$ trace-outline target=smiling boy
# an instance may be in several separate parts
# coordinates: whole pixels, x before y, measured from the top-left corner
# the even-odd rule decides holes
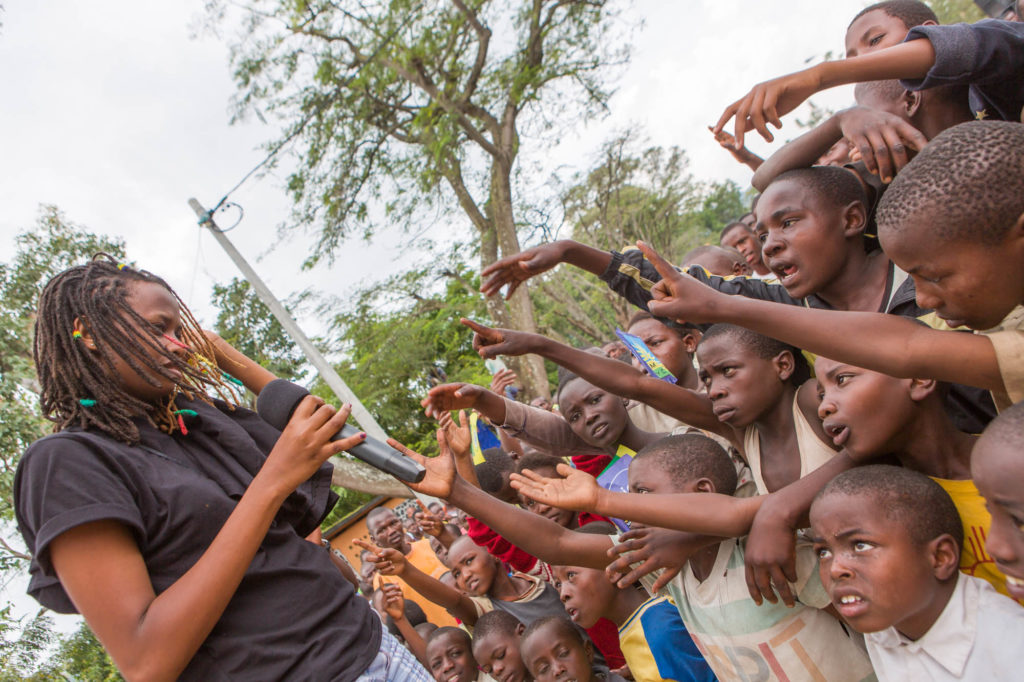
[[[864,633],[869,655],[880,680],[949,680],[1014,679],[1019,670],[1017,646],[1024,622],[1024,609],[994,591],[988,583],[957,571],[963,534],[960,520],[951,499],[939,486],[921,474],[897,467],[873,465],[850,470],[836,477],[817,495],[810,512],[812,533],[819,558],[821,579],[840,615],[857,631]]]

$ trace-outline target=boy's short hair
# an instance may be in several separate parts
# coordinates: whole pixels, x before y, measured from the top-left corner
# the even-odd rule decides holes
[[[991,121],[972,121],[949,128],[934,138],[895,178],[879,202],[877,220],[880,229],[898,233],[911,219],[928,221],[929,233],[943,239],[961,241],[976,240],[988,245],[997,245],[1024,212],[1024,126],[1015,122]]]
[[[522,641],[525,641],[541,628],[549,624],[554,624],[561,630],[562,634],[568,635],[580,644],[581,647],[585,647],[585,641],[582,632],[572,622],[567,615],[554,614],[542,617],[535,620],[527,626],[522,636]]]
[[[734,494],[738,482],[735,468],[729,456],[717,442],[701,434],[683,434],[665,437],[641,449],[634,457],[635,461],[651,458],[659,465],[670,478],[677,489],[681,489],[689,483],[706,477],[713,482],[717,492],[726,495]]]
[[[893,101],[902,97],[906,92],[906,88],[902,86],[900,80],[878,80],[874,81],[865,81],[856,84],[854,90],[855,102],[861,103],[864,97],[869,94],[873,94],[883,101]]]
[[[725,323],[717,323],[708,328],[703,335],[701,343],[719,336],[729,336],[736,340],[739,344],[753,352],[757,356],[766,360],[771,360],[784,351],[788,351],[794,356],[794,371],[789,381],[798,387],[810,378],[810,368],[804,355],[795,347],[773,338],[758,333],[741,326]]]
[[[908,29],[921,25],[929,21],[939,23],[938,17],[932,9],[918,0],[887,0],[872,4],[859,12],[850,23],[850,26],[867,13],[877,10],[881,10],[888,15],[901,20]]]
[[[537,470],[538,469],[555,469],[559,463],[565,462],[561,458],[540,453],[531,453],[522,456],[516,463],[515,468],[516,473],[520,473],[525,469]]]
[[[497,633],[503,635],[514,635],[516,630],[522,623],[514,616],[506,611],[495,609],[480,616],[474,626],[474,631],[473,636],[474,642],[481,640],[493,633]]]
[[[595,521],[585,524],[574,530],[574,532],[597,535],[611,535],[619,532],[617,528],[611,523],[607,521]]]
[[[958,548],[962,548],[964,539],[963,525],[956,507],[948,493],[928,476],[905,468],[889,465],[866,465],[849,470],[832,479],[815,497],[816,501],[833,494],[866,497],[873,503],[869,506],[907,530],[912,540],[919,545],[924,545],[941,535],[948,534],[956,541]]]
[[[801,184],[808,190],[836,207],[844,207],[857,201],[866,207],[867,199],[864,188],[855,174],[846,168],[834,166],[812,166],[810,167],[793,169],[785,172],[776,177],[771,184],[783,181],[791,181]]]
[[[748,232],[751,232],[747,225],[742,222],[737,220],[738,221],[732,221],[724,226],[719,235],[719,241],[724,240],[725,235],[735,229],[742,229]]]
[[[497,463],[485,461],[475,465],[474,470],[481,489],[489,494],[494,495],[502,490],[505,482],[505,478],[503,474],[510,473],[515,469],[514,463],[510,459],[511,466],[504,468],[500,467]]]
[[[1003,445],[1017,449],[1024,440],[1024,402],[1019,402],[1004,410],[991,422],[987,425],[982,435],[987,441],[991,440]]]
[[[466,631],[456,627],[450,626],[438,627],[426,637],[425,645],[429,646],[434,641],[449,634],[457,636],[467,647],[471,649],[471,637]]]

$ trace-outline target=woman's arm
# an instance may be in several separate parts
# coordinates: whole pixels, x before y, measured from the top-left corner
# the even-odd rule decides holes
[[[215,359],[219,368],[225,372],[241,381],[249,391],[258,396],[266,385],[277,378],[274,374],[230,345],[214,332],[209,330],[204,330],[204,334],[210,342],[215,352]]]
[[[127,527],[115,521],[96,521],[72,528],[55,538],[50,545],[51,563],[66,592],[124,675],[130,679],[177,679],[214,627],[230,601],[282,503],[296,487],[315,473],[324,460],[361,442],[363,435],[332,442],[328,440],[343,426],[349,409],[336,412],[313,395],[303,399],[269,456],[214,539],[196,563],[160,595],[156,595],[138,545]]]

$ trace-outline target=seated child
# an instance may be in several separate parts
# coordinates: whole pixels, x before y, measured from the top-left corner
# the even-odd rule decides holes
[[[743,567],[743,541],[704,538],[686,566],[687,579],[675,578],[669,589],[685,626],[719,680],[746,680],[778,669],[794,680],[816,675],[832,680],[863,680],[872,674],[866,655],[854,644],[831,615],[818,609],[829,602],[816,580],[814,553],[802,550],[798,554],[798,600],[792,609],[776,602],[757,607],[747,591]],[[695,531],[723,536],[748,530],[754,513],[764,497],[740,499],[730,497],[736,484],[736,471],[724,449],[706,437],[690,434],[668,438],[638,453],[629,467],[630,490],[647,493],[694,493],[687,504],[660,505],[661,510],[688,517],[682,520]],[[616,538],[569,531],[546,519],[497,502],[457,476],[442,433],[440,457],[426,459],[403,447],[399,449],[429,469],[425,480],[413,486],[467,510],[523,548],[549,563],[603,569]]]
[[[715,680],[715,676],[689,636],[676,607],[667,597],[651,597],[639,584],[621,588],[610,580],[604,570],[574,565],[553,566],[557,588],[571,621],[587,629],[600,619],[608,618],[618,626],[619,641],[630,672],[636,682],[656,682],[660,680]],[[593,523],[578,532],[607,536],[615,532],[615,527],[606,523]]]
[[[1024,300],[1024,164],[1024,125],[1000,122],[974,122],[957,125],[940,134],[898,175],[883,198],[878,211],[879,237],[887,253],[917,281],[917,301],[954,326],[964,324],[976,330],[989,330],[1001,324]],[[917,377],[964,384],[992,391],[997,405],[1003,408],[1024,399],[1024,331],[1007,329],[984,335],[942,332],[886,315],[815,310],[721,295],[683,276],[647,247],[643,247],[649,260],[664,276],[650,305],[653,313],[678,320],[737,323],[839,361],[898,377]]]
[[[985,550],[984,539],[989,532],[991,518],[984,500],[971,478],[971,454],[977,438],[958,431],[943,410],[943,393],[946,386],[930,380],[900,379],[844,364],[818,356],[815,367],[822,397],[819,410],[825,430],[855,463],[887,455],[894,455],[903,466],[928,476],[942,487],[953,501],[963,522],[964,537],[960,567],[964,573],[987,580],[999,593],[1008,594],[1006,578]]]
[[[523,662],[520,652],[520,641],[525,628],[521,622],[509,613],[505,611],[494,610],[482,615],[475,625],[472,646],[474,657],[483,671],[500,682],[533,682]]]
[[[752,272],[743,255],[736,248],[710,245],[695,247],[683,257],[682,262],[688,265],[698,265],[702,267],[710,274],[724,277],[741,276],[749,276]]]
[[[437,629],[428,636],[426,642],[427,667],[436,682],[493,682],[491,677],[480,671],[472,652],[470,635],[464,630],[454,627],[446,626]]]
[[[1017,403],[1002,412],[989,426],[979,439],[972,452],[971,466],[974,482],[986,501],[988,510],[991,514],[991,524],[988,529],[986,545],[987,551],[1006,578],[1006,587],[1009,595],[1019,601],[1024,603],[1024,508],[1024,469],[1020,465],[1020,445],[1024,440],[1024,403]]]
[[[594,666],[594,653],[592,645],[584,639],[568,619],[564,615],[541,618],[525,629],[520,646],[524,664],[536,682],[572,681],[579,682],[626,682],[621,676],[606,672],[599,672]]]
[[[816,497],[809,514],[823,582],[837,611],[851,627],[864,634],[871,661],[880,680],[960,680],[1015,679],[1020,667],[1016,644],[1024,628],[1024,609],[994,591],[988,583],[957,570],[963,536],[961,523],[951,499],[938,485],[920,473],[881,464],[850,469],[828,484]]]

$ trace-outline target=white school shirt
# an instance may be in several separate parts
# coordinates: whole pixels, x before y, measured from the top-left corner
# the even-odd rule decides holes
[[[892,628],[864,635],[871,661],[880,680],[904,681],[909,680],[1022,680],[1020,649],[1024,636],[1024,609],[1009,598],[998,594],[987,581],[958,572],[957,585],[948,603],[932,627],[919,640],[911,641]]]

